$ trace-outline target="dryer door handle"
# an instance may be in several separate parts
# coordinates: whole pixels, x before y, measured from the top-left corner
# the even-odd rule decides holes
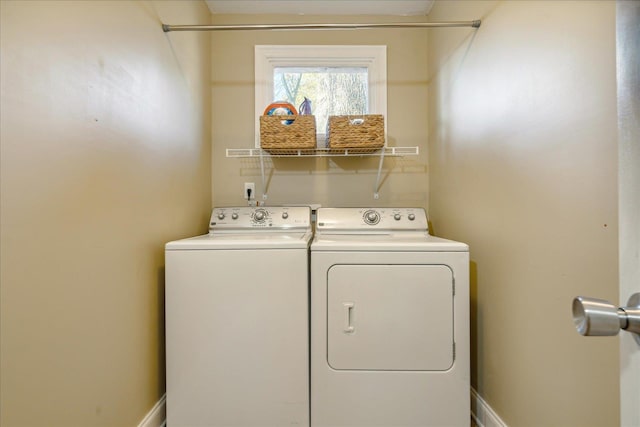
[[[343,302],[344,315],[345,323],[344,329],[344,333],[353,333],[355,329],[353,325],[352,324],[352,317],[353,311],[355,304],[352,302]]]

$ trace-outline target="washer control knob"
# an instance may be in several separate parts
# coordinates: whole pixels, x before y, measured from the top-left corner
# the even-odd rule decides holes
[[[223,212],[219,212],[221,213],[218,213],[217,217],[219,220],[223,220],[225,217],[225,213]]]
[[[287,212],[283,212],[282,214],[282,218],[285,219],[286,219],[290,216],[289,215]]]
[[[255,221],[260,222],[264,221],[266,217],[266,213],[263,209],[259,209],[255,211],[254,216]]]
[[[411,213],[411,214],[408,215],[408,219],[411,221],[415,220],[415,215]]]
[[[397,213],[394,215],[394,219],[398,221],[401,219],[401,215],[398,213]]]
[[[238,219],[238,215],[235,211],[233,214],[232,212],[232,218],[233,220],[237,220]]]
[[[364,217],[365,222],[370,225],[374,225],[378,223],[380,219],[379,213],[374,210],[370,210],[365,212]]]

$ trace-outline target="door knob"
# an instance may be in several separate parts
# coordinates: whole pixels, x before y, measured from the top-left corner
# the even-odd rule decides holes
[[[573,300],[572,308],[574,323],[577,330],[581,335],[588,336],[613,336],[618,334],[620,329],[640,335],[640,293],[634,293],[629,299],[626,307],[617,307],[609,301],[593,298],[578,296]]]

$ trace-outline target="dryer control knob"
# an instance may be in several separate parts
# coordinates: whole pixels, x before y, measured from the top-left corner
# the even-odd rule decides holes
[[[415,220],[415,215],[413,214],[409,214],[408,217],[409,220],[411,221]]]
[[[237,218],[238,220],[238,214],[234,212],[232,215],[232,219],[236,220]]]
[[[364,218],[365,222],[370,225],[374,225],[378,223],[380,219],[379,213],[374,210],[370,210],[366,212],[365,211]]]
[[[219,220],[223,220],[225,217],[225,216],[224,212],[220,212],[217,216]]]
[[[282,214],[282,218],[285,219],[286,219],[290,216],[289,215],[287,212],[283,212]]]
[[[398,221],[399,220],[401,219],[401,215],[397,213],[394,215],[394,219]]]

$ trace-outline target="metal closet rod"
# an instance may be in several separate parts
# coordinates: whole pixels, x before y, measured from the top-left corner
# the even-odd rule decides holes
[[[474,20],[472,21],[429,22],[427,23],[380,23],[358,24],[275,24],[228,25],[174,25],[162,24],[162,28],[164,32],[179,31],[217,31],[240,30],[317,30],[336,29],[340,30],[353,29],[401,28],[429,28],[452,27],[468,27],[479,28],[481,24],[481,20]]]

